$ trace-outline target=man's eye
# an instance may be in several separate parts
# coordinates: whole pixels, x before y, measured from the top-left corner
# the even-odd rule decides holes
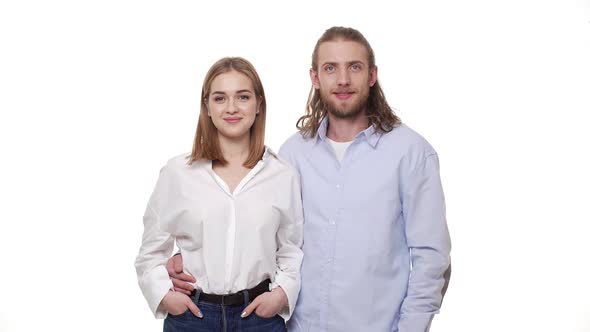
[[[327,65],[329,66],[325,66],[325,68],[324,68],[326,72],[333,72],[335,69],[335,67],[331,65]]]
[[[361,70],[361,66],[357,64],[353,64],[351,67],[352,70],[356,71]]]

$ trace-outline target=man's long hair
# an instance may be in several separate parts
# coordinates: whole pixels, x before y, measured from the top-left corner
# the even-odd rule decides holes
[[[400,119],[394,112],[387,102],[384,93],[377,80],[374,85],[370,87],[369,94],[366,106],[366,113],[370,125],[374,125],[377,131],[384,132],[388,132],[392,130],[401,123]],[[318,50],[320,45],[325,42],[341,40],[358,42],[366,48],[368,55],[369,67],[369,71],[375,67],[375,60],[374,51],[364,36],[358,31],[352,28],[342,27],[332,27],[324,32],[317,42],[312,55],[312,69],[318,74]],[[312,86],[308,98],[305,115],[300,118],[297,123],[297,127],[302,134],[306,137],[313,137],[316,135],[321,122],[327,114],[327,107],[322,100],[319,91]]]

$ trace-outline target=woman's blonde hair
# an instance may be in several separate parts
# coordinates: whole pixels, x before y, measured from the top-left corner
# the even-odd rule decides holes
[[[217,61],[209,70],[205,77],[202,87],[200,113],[191,155],[189,157],[189,165],[200,159],[206,159],[219,162],[224,166],[227,162],[221,151],[219,143],[218,132],[213,122],[208,114],[207,107],[208,98],[213,80],[221,74],[232,71],[236,71],[245,75],[251,80],[259,109],[253,124],[250,130],[250,149],[249,154],[244,164],[244,167],[253,168],[262,157],[265,149],[264,142],[266,111],[266,100],[262,83],[253,65],[245,59],[240,57],[226,57]]]

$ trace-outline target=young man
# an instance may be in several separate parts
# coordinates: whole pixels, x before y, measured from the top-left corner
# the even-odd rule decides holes
[[[334,27],[327,30],[318,41],[313,53],[310,74],[312,85],[306,113],[298,122],[299,132],[285,142],[279,153],[300,173],[305,221],[301,291],[294,313],[288,324],[289,331],[379,331],[428,332],[433,317],[439,310],[450,272],[450,239],[446,223],[444,198],[440,180],[437,154],[427,141],[402,123],[389,106],[379,85],[373,50],[362,34],[351,28]],[[180,274],[181,257],[169,262],[169,272],[173,278],[187,279],[186,275]],[[182,289],[189,285],[174,279],[175,286]],[[246,315],[257,309],[254,301],[246,310]]]

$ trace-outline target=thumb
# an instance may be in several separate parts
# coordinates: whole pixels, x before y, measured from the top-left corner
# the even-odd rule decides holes
[[[195,303],[190,300],[186,303],[188,308],[196,317],[200,318],[203,318],[203,315],[200,310]]]
[[[244,310],[241,315],[241,318],[244,318],[249,316],[260,304],[259,297],[258,297],[248,305]]]
[[[183,272],[183,262],[182,257],[180,254],[172,257],[173,263],[173,268],[176,273],[180,273]]]

